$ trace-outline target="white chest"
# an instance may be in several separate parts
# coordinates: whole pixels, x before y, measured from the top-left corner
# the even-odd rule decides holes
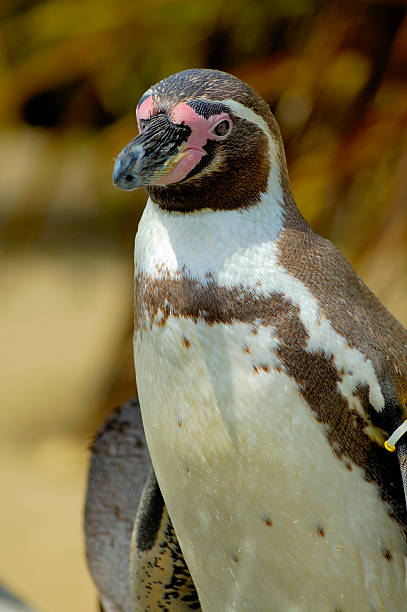
[[[355,465],[351,472],[334,454],[322,427],[315,419],[296,382],[282,367],[279,336],[274,325],[236,319],[227,323],[176,314],[164,298],[153,293],[139,305],[135,337],[136,375],[146,434],[156,474],[186,560],[199,593],[204,611],[248,610],[403,610],[406,596],[404,551],[398,523],[391,519],[373,484],[365,482],[361,470]],[[311,296],[274,265],[272,237],[268,244],[226,246],[218,256],[208,254],[207,271],[222,284],[246,271],[246,278],[259,278],[266,292],[283,290],[301,305],[301,318],[309,333],[306,347],[335,351],[336,367],[350,366],[359,374],[342,378],[341,392],[348,397],[359,383],[370,385],[371,401],[380,406],[381,396],[373,371],[358,352],[344,346],[326,321],[321,321]],[[136,273],[159,280],[170,277],[177,282],[185,272],[204,277],[204,247],[196,236],[196,257],[187,239],[169,247],[172,228],[159,226],[149,210],[136,244]],[[190,286],[177,287],[179,301]],[[154,295],[162,307],[155,311]],[[252,264],[261,258],[262,268]]]

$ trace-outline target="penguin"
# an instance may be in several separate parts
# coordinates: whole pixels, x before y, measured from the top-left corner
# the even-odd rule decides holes
[[[129,569],[131,535],[138,506],[151,466],[150,458],[146,444],[137,397],[133,398],[111,413],[95,436],[90,448],[91,454],[88,476],[84,518],[86,553],[89,569],[98,591],[101,608],[104,612],[131,612],[130,578]]]
[[[406,439],[402,430],[407,410],[407,332],[369,290],[334,244],[313,232],[293,201],[279,128],[267,104],[253,89],[233,75],[210,69],[191,69],[167,77],[143,93],[136,110],[139,133],[116,157],[112,180],[118,188],[131,191],[145,185],[149,197],[138,228],[135,243],[135,315],[134,348],[136,376],[145,433],[158,485],[202,609],[207,612],[252,611],[302,611],[407,610],[406,563],[406,510],[404,490]]]
[[[92,442],[85,508],[85,537],[87,558],[90,571],[98,592],[101,612],[131,612],[136,608],[144,611],[165,610],[169,612],[182,612],[186,610],[200,610],[199,600],[191,577],[182,554],[152,468],[143,430],[138,399],[134,397],[112,412],[105,421]]]

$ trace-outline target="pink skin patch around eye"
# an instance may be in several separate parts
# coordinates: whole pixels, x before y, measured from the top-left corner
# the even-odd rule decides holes
[[[225,136],[218,136],[212,131],[216,124],[226,119],[232,125],[231,119],[227,112],[211,116],[207,119],[197,113],[187,103],[181,103],[176,105],[169,116],[170,120],[177,124],[183,123],[191,128],[191,133],[187,141],[183,144],[184,154],[169,173],[151,182],[151,184],[163,185],[172,184],[180,181],[186,177],[207,153],[203,148],[208,140],[223,140]],[[145,99],[137,110],[137,115],[138,123],[140,119],[148,118],[154,114],[152,95]]]
[[[187,103],[180,103],[174,107],[170,115],[170,119],[177,124],[183,123],[190,127],[192,131],[188,139],[184,145],[185,155],[169,173],[155,181],[154,184],[165,185],[175,183],[184,179],[207,153],[203,148],[208,140],[223,140],[225,137],[219,136],[212,132],[215,125],[224,120],[228,120],[231,125],[230,116],[226,113],[212,115],[207,119],[197,113]]]
[[[143,101],[141,105],[137,107],[136,112],[138,127],[140,131],[140,126],[139,119],[147,119],[153,115],[154,115],[153,99],[151,95]]]

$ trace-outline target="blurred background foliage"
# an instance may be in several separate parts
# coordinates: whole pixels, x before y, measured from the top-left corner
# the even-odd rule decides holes
[[[188,0],[3,0],[0,9],[0,234],[1,238],[0,311],[1,363],[0,470],[5,498],[2,502],[0,576],[42,611],[96,610],[95,595],[85,568],[81,530],[88,440],[109,410],[135,392],[131,352],[133,239],[146,198],[145,192],[121,193],[111,187],[113,157],[136,132],[133,110],[139,97],[152,84],[171,73],[190,67],[210,67],[232,72],[253,86],[270,104],[282,128],[294,195],[304,215],[318,232],[332,239],[346,254],[370,286],[401,321],[407,325],[407,35],[406,2],[363,0],[244,0],[192,2]]]

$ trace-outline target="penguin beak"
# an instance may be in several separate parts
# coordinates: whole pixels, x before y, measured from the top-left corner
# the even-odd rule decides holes
[[[121,190],[134,190],[144,185],[154,184],[171,172],[171,171],[185,155],[185,149],[184,144],[187,140],[191,132],[190,128],[184,124],[180,125],[174,124],[165,114],[160,114],[146,121],[146,125],[138,136],[129,142],[119,154],[115,162],[113,173],[113,184]]]

